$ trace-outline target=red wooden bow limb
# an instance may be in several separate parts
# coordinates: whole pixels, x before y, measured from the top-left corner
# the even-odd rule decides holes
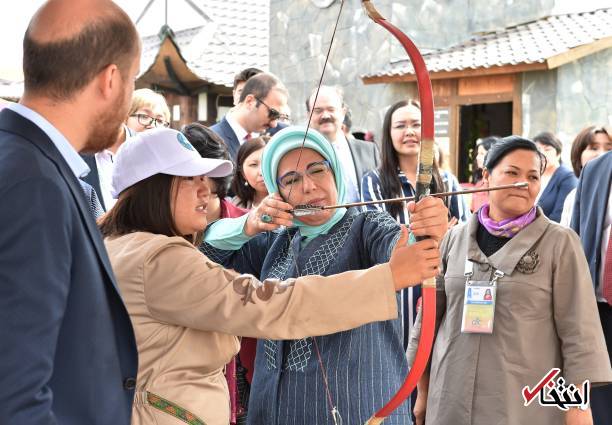
[[[369,0],[362,0],[363,5],[369,17],[390,32],[393,36],[399,40],[409,56],[415,71],[421,109],[421,145],[419,157],[419,167],[416,185],[416,201],[429,194],[433,168],[434,152],[434,112],[433,95],[429,75],[424,61],[416,46],[404,33],[384,19]],[[436,304],[436,288],[435,279],[431,278],[422,283],[422,294],[423,301],[421,334],[414,362],[403,384],[393,398],[367,421],[365,425],[378,425],[408,398],[415,388],[427,365],[433,344],[435,328]]]

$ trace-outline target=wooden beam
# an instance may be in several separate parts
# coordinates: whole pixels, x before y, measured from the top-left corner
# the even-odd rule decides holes
[[[533,71],[549,70],[547,63],[532,63],[530,64],[522,63],[517,65],[495,66],[487,68],[482,67],[480,68],[449,71],[431,72],[429,74],[431,80],[457,78],[466,77],[485,76],[505,74],[510,74]],[[412,82],[416,81],[415,74],[403,74],[405,75],[368,77],[362,77],[363,84],[380,84]]]
[[[472,77],[460,78],[458,81],[458,95],[463,96],[489,94],[512,93],[514,89],[515,78],[516,74],[504,74],[502,75]]]
[[[548,58],[546,62],[549,69],[554,69],[558,67],[577,60],[600,51],[610,48],[612,48],[612,36],[603,38],[594,42],[576,47],[557,55]]]
[[[483,104],[495,103],[508,102],[512,102],[514,97],[514,93],[510,92],[511,93],[490,94],[480,95],[460,96],[458,95],[451,98],[451,103],[462,105]]]
[[[522,135],[522,79],[518,75],[515,81],[512,103],[512,133],[515,135]]]

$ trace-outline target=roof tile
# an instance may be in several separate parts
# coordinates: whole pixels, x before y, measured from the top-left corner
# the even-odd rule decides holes
[[[487,68],[494,66],[514,65],[524,63],[541,63],[554,56],[576,47],[612,36],[612,7],[589,12],[552,16],[528,23],[506,28],[505,30],[477,36],[465,42],[446,48],[423,54],[429,72],[454,71],[468,69]],[[390,76],[398,76],[415,73],[409,60],[405,59],[391,64],[380,71],[364,75],[363,78]]]

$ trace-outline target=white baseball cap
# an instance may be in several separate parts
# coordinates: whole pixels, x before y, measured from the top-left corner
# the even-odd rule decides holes
[[[197,151],[182,133],[172,129],[164,128],[156,128],[139,133],[122,144],[117,153],[112,178],[112,188],[111,193],[114,198],[118,198],[119,194],[127,188],[147,178],[160,173],[175,176],[189,177],[203,175],[214,177],[223,177],[232,173],[233,165],[232,161],[205,158],[201,157]]]

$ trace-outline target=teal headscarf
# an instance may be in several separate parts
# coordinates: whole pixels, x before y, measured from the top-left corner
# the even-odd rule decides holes
[[[288,152],[299,149],[302,145],[307,128],[299,126],[290,126],[275,134],[265,147],[262,155],[261,170],[268,193],[279,193],[277,182],[277,172],[280,161]],[[330,164],[335,177],[335,181],[338,194],[338,203],[343,203],[346,191],[342,167],[333,147],[322,134],[313,129],[308,129],[306,139],[303,145],[304,149],[312,149],[324,157]],[[294,224],[299,227],[301,235],[308,240],[320,234],[324,234],[344,216],[346,208],[338,208],[328,221],[318,226],[309,226],[294,218]]]

